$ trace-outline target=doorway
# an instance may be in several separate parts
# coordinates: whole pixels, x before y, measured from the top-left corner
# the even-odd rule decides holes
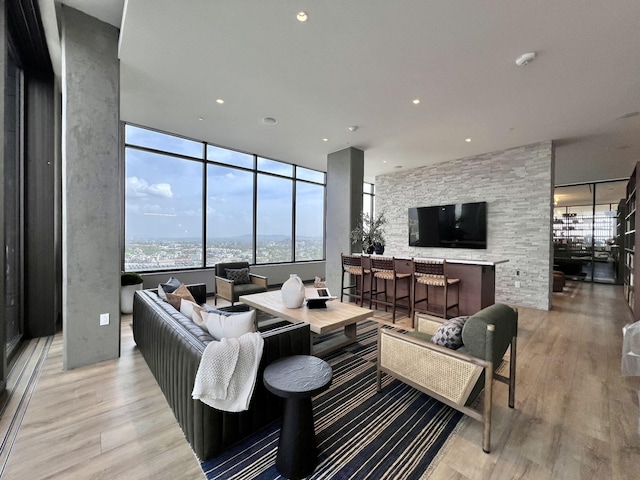
[[[622,284],[622,258],[623,223],[620,216],[623,211],[620,207],[620,203],[625,197],[627,180],[614,181],[555,187],[554,194],[553,235],[554,257],[554,270],[560,270],[570,279],[601,283]]]

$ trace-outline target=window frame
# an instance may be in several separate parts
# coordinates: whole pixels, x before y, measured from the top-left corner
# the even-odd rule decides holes
[[[212,269],[215,264],[207,265],[207,222],[208,166],[212,165],[252,173],[252,191],[253,208],[252,231],[252,252],[250,265],[270,265],[294,263],[308,263],[326,260],[326,172],[284,162],[259,155],[229,148],[205,141],[197,140],[177,134],[162,131],[128,122],[123,122],[122,131],[122,149],[124,160],[124,168],[123,181],[126,186],[127,152],[131,150],[137,150],[161,155],[192,162],[200,162],[202,166],[202,197],[201,202],[202,218],[201,227],[202,261],[200,266],[194,267],[171,267],[159,269],[137,270],[144,273],[158,273],[176,271],[188,271]],[[257,263],[258,229],[258,174],[285,179],[292,183],[291,202],[291,231],[290,260],[277,262]],[[297,189],[298,181],[319,186],[323,188],[322,249],[322,258],[303,260],[296,260],[296,235]],[[127,144],[126,139],[126,130],[128,126],[203,144],[201,158],[175,153],[137,144]],[[208,158],[209,146],[245,155],[252,155],[252,168],[232,164]],[[258,158],[291,166],[291,175],[287,175],[261,170],[258,165]],[[125,256],[127,241],[126,225],[127,221],[126,190],[123,186],[123,243],[121,265],[123,271],[135,271],[126,269]],[[298,178],[298,167],[304,170],[321,174],[322,182]]]

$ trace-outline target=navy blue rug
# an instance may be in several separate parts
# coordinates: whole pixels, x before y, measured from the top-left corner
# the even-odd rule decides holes
[[[463,414],[388,376],[383,374],[383,392],[376,393],[376,338],[374,330],[359,338],[359,342],[325,358],[333,367],[333,381],[330,389],[315,397],[313,403],[316,435],[319,453],[319,464],[310,479],[330,478],[341,479],[418,479],[423,476],[461,419]],[[275,467],[280,423],[275,422],[220,455],[200,465],[208,479],[282,479]]]

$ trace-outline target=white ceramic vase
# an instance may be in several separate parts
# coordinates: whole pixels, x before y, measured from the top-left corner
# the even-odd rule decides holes
[[[305,294],[304,284],[297,274],[290,274],[290,278],[282,284],[281,292],[283,303],[286,308],[292,308],[290,309],[300,308],[304,302]]]

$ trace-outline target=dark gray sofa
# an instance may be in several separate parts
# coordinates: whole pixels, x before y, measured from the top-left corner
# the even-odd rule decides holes
[[[155,290],[142,290],[135,293],[133,311],[133,328],[134,340],[157,381],[186,437],[197,456],[202,460],[208,459],[280,416],[282,411],[281,399],[268,392],[264,386],[262,376],[265,367],[277,359],[290,355],[310,353],[310,333],[308,324],[301,323],[293,324],[285,322],[270,325],[269,330],[261,333],[265,343],[256,383],[249,409],[240,413],[231,413],[216,410],[197,400],[192,399],[191,394],[200,359],[207,344],[215,340],[207,333],[158,296]],[[196,301],[203,304],[206,300],[206,284],[188,286]]]

